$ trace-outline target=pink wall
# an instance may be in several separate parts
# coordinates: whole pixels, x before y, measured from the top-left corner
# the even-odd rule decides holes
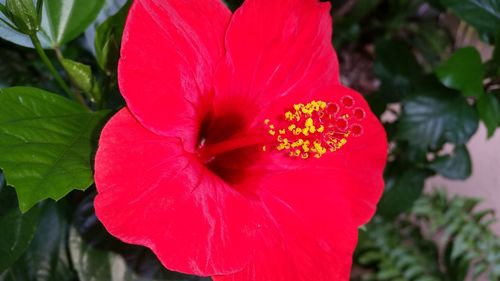
[[[495,135],[489,140],[486,139],[486,130],[482,124],[478,132],[468,144],[473,164],[473,174],[467,181],[453,181],[445,179],[441,177],[434,177],[427,182],[428,188],[446,186],[450,194],[457,194],[481,198],[484,202],[479,206],[482,208],[488,208],[495,209],[497,214],[497,218],[500,219],[500,131],[497,131]],[[493,226],[496,233],[500,234],[500,221]]]

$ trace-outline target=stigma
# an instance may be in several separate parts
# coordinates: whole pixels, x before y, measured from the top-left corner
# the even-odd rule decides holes
[[[308,103],[298,103],[285,110],[282,115],[278,116],[274,120],[268,119],[264,120],[267,132],[273,140],[273,144],[262,146],[262,152],[273,150],[284,153],[293,158],[305,159],[312,158],[318,159],[329,153],[333,153],[338,151],[347,144],[350,138],[359,136],[363,134],[363,128],[360,123],[365,118],[366,112],[361,108],[355,106],[355,100],[350,96],[344,96],[337,102],[333,102],[318,100],[314,100]]]

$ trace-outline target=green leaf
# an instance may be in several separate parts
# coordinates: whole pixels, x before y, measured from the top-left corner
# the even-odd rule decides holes
[[[6,4],[5,6],[7,10],[6,16],[13,22],[17,29],[26,34],[32,34],[36,33],[39,26],[39,22],[35,6],[33,0],[6,0]]]
[[[389,167],[386,176],[386,180],[385,191],[381,200],[378,206],[378,213],[388,219],[392,219],[401,213],[410,209],[415,201],[419,198],[422,193],[425,179],[430,175],[427,171],[415,168],[403,169],[397,165],[393,165],[392,167]]]
[[[127,15],[132,2],[128,1],[116,14],[110,17],[100,25],[96,29],[94,44],[94,49],[95,47],[97,61],[101,69],[105,71],[116,69],[119,57],[120,44],[124,26]]]
[[[451,179],[460,180],[464,180],[471,176],[472,170],[472,166],[471,159],[467,148],[463,145],[455,147],[453,154],[445,156],[439,157],[429,164],[429,168],[435,171],[445,177]]]
[[[91,281],[134,281],[139,279],[134,273],[129,270],[125,261],[121,256],[112,252],[102,251],[89,246],[78,234],[78,233],[73,227],[70,231],[69,246],[71,258],[76,271],[80,280]]]
[[[6,277],[3,281],[31,280],[42,281],[71,281],[75,280],[76,274],[71,268],[68,254],[66,248],[68,237],[68,219],[60,208],[53,202],[49,202],[44,203],[41,209],[40,218],[35,237],[28,249],[24,254],[10,269]]]
[[[438,21],[424,21],[418,24],[418,28],[415,32],[413,36],[411,36],[411,43],[418,51],[431,65],[433,67],[442,62],[443,56],[452,43],[453,38],[450,35],[448,30],[441,28]]]
[[[441,3],[449,8],[461,18],[481,31],[494,33],[500,30],[500,2],[497,0],[441,0]]]
[[[84,92],[85,92],[91,101],[95,102],[100,99],[100,90],[97,83],[92,74],[92,70],[90,66],[69,59],[61,58],[61,63],[68,74],[73,83]]]
[[[62,97],[36,88],[20,87],[0,89],[0,104],[3,108],[0,112],[0,166],[8,183],[16,188],[19,201],[20,209],[25,212],[38,202],[44,199],[51,198],[58,201],[73,189],[85,190],[93,181],[92,170],[92,156],[98,131],[108,112],[91,113],[81,106]]]
[[[40,30],[37,34],[44,47],[49,48],[60,46],[78,37],[96,18],[104,4],[104,0],[44,0],[42,19]],[[0,22],[0,37],[6,40],[22,46],[33,47],[30,40],[27,36],[8,28],[5,24]],[[0,3],[5,3],[6,0],[0,0]],[[5,17],[0,16],[1,18],[6,19]]]
[[[88,93],[92,92],[93,83],[93,79],[91,67],[87,65],[68,59],[62,59],[61,62],[64,68],[67,72],[76,85],[82,90]]]
[[[104,0],[45,0],[44,4],[45,10],[45,15],[47,16],[49,29],[44,29],[50,33],[48,33],[52,43],[56,45],[61,45],[70,41],[78,36],[95,20],[101,9],[104,3]]]
[[[500,104],[498,100],[490,93],[486,93],[480,97],[477,101],[477,109],[479,113],[480,118],[484,123],[487,128],[488,132],[488,138],[492,137],[500,123]]]
[[[387,41],[381,41],[376,44],[376,58],[374,68],[374,70],[381,82],[380,92],[379,94],[384,96],[387,100],[387,102],[396,102],[407,96],[422,77],[422,70],[414,55],[411,50],[411,47],[400,41]]]
[[[483,81],[485,73],[485,68],[481,61],[480,53],[474,47],[468,47],[457,50],[449,59],[436,69],[436,73],[442,83],[447,87],[461,91],[466,96],[480,97],[484,92],[483,85]]]
[[[7,9],[5,5],[0,3],[0,13],[5,14],[7,13]]]
[[[445,88],[437,82],[430,83],[423,83],[419,89],[414,92],[414,95],[408,98],[403,101],[403,109],[398,126],[398,138],[409,141],[414,146],[424,148],[431,148],[436,149],[446,142],[450,142],[458,144],[466,144],[478,129],[478,117],[475,109],[469,105],[466,99],[462,96],[458,95],[455,91]]]
[[[129,268],[124,258],[118,254],[112,252],[100,250],[92,247],[85,242],[73,227],[70,231],[70,240],[69,245],[71,258],[80,280],[91,281],[145,281],[162,280],[183,281],[210,280],[205,278],[195,276],[187,277],[185,275],[173,273],[178,277],[163,279],[158,279],[148,276],[140,276]]]
[[[16,194],[12,188],[4,186],[4,182],[3,178],[0,178],[0,230],[0,273],[4,271],[12,265],[24,252],[28,247],[35,234],[39,213],[39,209],[35,208],[24,214],[21,213],[16,203]]]

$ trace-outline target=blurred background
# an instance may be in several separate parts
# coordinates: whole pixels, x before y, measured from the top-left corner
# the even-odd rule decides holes
[[[343,83],[362,92],[387,130],[390,143],[389,157],[385,174],[386,187],[375,218],[360,230],[359,244],[354,257],[352,280],[443,281],[500,280],[500,225],[494,214],[500,212],[500,116],[500,46],[500,0],[331,0],[334,30],[332,41],[338,52]],[[95,140],[106,117],[102,110],[116,110],[124,105],[116,85],[116,69],[122,30],[130,3],[124,0],[0,0],[0,89],[27,99],[8,87],[31,86],[22,91],[37,93],[42,89],[81,103],[90,108],[96,124],[82,133],[80,126],[59,121],[47,124],[31,123],[26,125],[34,130],[8,127],[8,123],[17,113],[27,118],[68,108],[47,100],[31,105],[7,100],[0,104],[0,165],[4,174],[0,173],[0,281],[27,280],[47,281],[128,280],[211,280],[167,271],[149,250],[120,242],[109,235],[95,216],[93,206],[95,188],[92,184],[92,156],[95,150]],[[38,166],[29,163],[29,156],[11,153],[17,144],[8,136],[13,132],[34,143],[38,140],[35,130],[51,127],[61,130],[71,137],[81,133],[90,136],[88,141],[75,148],[86,161],[79,163],[78,191],[65,179],[39,178],[41,182],[51,182],[50,190],[32,194],[10,187],[21,183],[23,174],[35,173]],[[243,1],[227,0],[227,5],[234,11]],[[48,162],[48,167],[57,169],[68,163]],[[43,141],[52,141],[46,133]],[[60,153],[56,146],[52,152]]]

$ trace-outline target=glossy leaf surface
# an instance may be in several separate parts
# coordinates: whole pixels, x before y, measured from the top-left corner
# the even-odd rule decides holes
[[[500,27],[500,2],[496,0],[441,0],[441,3],[449,8],[460,17],[478,29],[482,31],[490,32],[494,33],[498,31]]]
[[[40,30],[37,34],[44,47],[49,48],[60,46],[78,37],[96,18],[104,4],[104,0],[44,0],[41,26]],[[4,23],[0,21],[0,37],[6,40],[22,46],[32,47],[29,37],[10,28]],[[5,0],[0,0],[0,4],[5,4]],[[0,15],[3,19],[7,19],[2,15]]]
[[[443,176],[450,179],[459,180],[465,180],[471,175],[472,171],[472,165],[470,156],[468,151],[465,146],[458,146],[451,155],[439,157],[429,164],[429,168],[437,172]]]
[[[74,189],[82,190],[88,187],[93,181],[91,162],[97,131],[107,112],[91,113],[79,105],[64,98],[37,88],[17,87],[0,90],[0,103],[3,109],[0,113],[0,166],[4,171],[5,177],[8,183],[16,188],[21,209],[24,213],[39,201],[49,198],[58,200]]]
[[[446,142],[451,142],[459,144],[465,144],[477,130],[478,126],[478,117],[476,111],[468,103],[466,99],[454,91],[439,86],[434,83],[431,83],[415,92],[415,95],[408,98],[403,101],[403,111],[398,128],[398,137],[408,141],[418,147],[424,148],[428,147],[433,148],[437,148]]]
[[[423,189],[425,180],[429,175],[429,171],[414,168],[404,169],[395,166],[389,168],[386,177],[386,182],[385,191],[378,208],[378,213],[384,217],[390,219],[394,218],[401,213],[411,209],[413,203],[421,196]]]
[[[4,185],[3,179],[0,175],[0,260],[0,273],[4,271],[9,267],[22,255],[29,245],[34,236],[38,220],[39,213],[39,209],[35,208],[24,214],[21,213],[16,203],[16,195],[13,189]]]
[[[483,82],[485,71],[485,69],[481,61],[481,57],[479,53],[475,48],[467,47],[458,50],[445,62],[436,70],[437,75],[443,84],[447,87],[461,91],[466,96],[471,96],[478,97],[482,95],[484,91],[483,88]]]
[[[27,250],[23,255],[9,270],[4,279],[0,278],[1,281],[14,281],[25,280],[48,281],[71,281],[75,280],[75,273],[71,268],[69,259],[66,248],[68,229],[68,221],[62,209],[58,205],[53,202],[47,202],[41,205],[40,218],[34,239]]]
[[[488,137],[492,137],[500,123],[500,103],[498,99],[491,93],[487,93],[477,99],[477,108],[481,119],[484,123],[487,128],[488,133]]]

